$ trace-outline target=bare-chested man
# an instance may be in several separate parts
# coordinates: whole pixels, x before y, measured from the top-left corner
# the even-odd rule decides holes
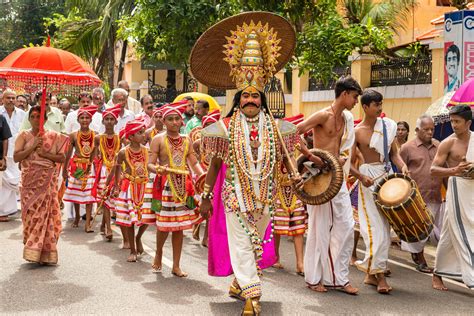
[[[349,283],[349,266],[353,244],[354,222],[351,203],[347,187],[344,183],[338,194],[328,203],[321,205],[308,205],[308,236],[306,244],[304,263],[305,279],[310,289],[320,292],[327,292],[326,287],[341,288],[347,293],[355,294],[359,291]],[[343,77],[336,82],[335,89],[335,100],[331,106],[318,111],[297,126],[299,135],[313,130],[313,143],[315,148],[326,150],[336,157],[342,166],[346,165],[345,172],[349,171],[349,165],[345,163],[349,157],[354,140],[354,127],[353,116],[349,111],[355,106],[362,91],[357,81],[350,77]]]
[[[184,101],[168,105],[163,108],[162,113],[166,131],[153,138],[150,147],[150,158],[148,166],[150,171],[157,174],[155,181],[152,208],[156,214],[157,238],[157,247],[156,254],[152,268],[154,272],[161,272],[162,266],[163,247],[170,232],[172,233],[173,263],[172,274],[179,277],[187,277],[187,273],[181,270],[179,266],[183,241],[183,231],[191,228],[202,220],[197,212],[189,169],[199,177],[204,173],[195,155],[191,141],[188,136],[180,134],[180,129],[183,123],[182,113],[188,102]]]
[[[453,278],[463,282],[467,286],[472,289],[474,288],[474,208],[474,198],[473,194],[474,186],[474,138],[470,129],[472,118],[472,111],[468,105],[457,105],[450,110],[449,115],[454,134],[442,141],[432,164],[431,171],[432,176],[449,177],[446,198],[446,206],[441,234],[437,249],[435,267],[432,283],[433,288],[439,290],[447,290],[442,280],[442,276]]]
[[[364,163],[357,169],[354,158],[351,167],[351,173],[360,181],[358,206],[360,226],[360,232],[363,237],[366,247],[365,259],[354,262],[356,266],[361,270],[367,273],[364,283],[376,286],[379,293],[389,293],[392,289],[386,281],[384,273],[387,269],[388,252],[391,241],[389,224],[387,220],[378,210],[375,205],[372,193],[374,189],[374,183],[390,172],[391,168],[389,157],[402,173],[408,174],[407,167],[401,158],[394,140],[396,135],[397,125],[393,120],[379,117],[382,111],[383,96],[375,90],[369,89],[362,94],[361,102],[365,115],[364,120],[355,128],[355,139],[353,151],[359,149],[363,157]]]

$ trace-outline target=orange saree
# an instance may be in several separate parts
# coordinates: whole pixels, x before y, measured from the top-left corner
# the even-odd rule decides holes
[[[22,218],[23,226],[24,259],[31,262],[54,264],[58,262],[57,244],[61,230],[61,214],[58,197],[58,185],[57,181],[58,173],[58,169],[55,163],[47,159],[40,157],[34,152],[21,162],[21,180],[20,187]],[[68,137],[54,132],[46,132],[43,137],[43,147],[45,151],[56,154],[64,151],[67,147]],[[34,140],[34,136],[28,130],[21,136],[25,138],[25,146],[31,146]]]

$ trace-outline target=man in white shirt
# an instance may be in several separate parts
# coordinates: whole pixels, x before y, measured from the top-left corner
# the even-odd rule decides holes
[[[8,140],[8,150],[5,156],[7,167],[2,176],[2,183],[0,187],[0,218],[4,221],[8,220],[8,216],[16,212],[17,212],[17,204],[18,186],[20,179],[20,171],[17,163],[14,162],[13,155],[16,138],[20,131],[21,124],[26,116],[26,112],[16,107],[15,108],[16,98],[16,93],[9,89],[8,89],[3,92],[3,96],[2,98],[3,104],[0,108],[0,114],[2,114],[8,123],[12,136]]]
[[[68,135],[75,131],[79,130],[80,126],[77,119],[78,110],[77,110],[70,112],[67,117],[65,123],[65,131]],[[78,99],[79,108],[90,106],[92,103],[92,95],[88,92],[83,91],[79,94]]]
[[[127,103],[127,98],[128,94],[127,91],[121,88],[115,88],[111,93],[112,98],[110,102],[114,105],[121,104],[121,111],[118,118],[118,121],[114,128],[115,133],[119,133],[121,129],[125,126],[127,122],[135,119],[135,115],[131,110],[126,109]]]
[[[104,89],[100,88],[95,88],[92,92],[92,103],[97,106],[97,112],[93,115],[90,127],[93,131],[100,134],[105,132],[105,127],[102,122],[102,114],[106,107],[105,106],[105,93]]]
[[[127,92],[126,103],[126,109],[130,110],[133,114],[137,115],[138,114],[142,111],[142,107],[139,101],[129,96],[130,90],[128,82],[125,80],[123,80],[118,82],[117,88],[120,88]],[[113,102],[111,96],[111,100],[107,103],[107,107],[111,107],[118,103]]]
[[[45,100],[45,109],[47,117],[44,124],[44,129],[48,131],[54,131],[60,133],[64,133],[65,127],[64,118],[60,109],[56,107],[51,106],[51,101],[52,97],[51,93],[47,93]],[[21,131],[31,129],[31,125],[27,114],[23,121],[21,127]],[[42,100],[42,92],[40,91],[36,93],[35,100],[37,104],[41,104]]]

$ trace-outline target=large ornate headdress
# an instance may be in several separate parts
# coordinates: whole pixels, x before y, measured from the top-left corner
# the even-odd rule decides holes
[[[190,62],[192,74],[198,81],[210,87],[225,89],[234,89],[242,90],[251,86],[262,92],[267,81],[286,64],[292,56],[296,41],[295,31],[289,22],[281,16],[267,12],[246,12],[223,20],[211,27],[197,41],[191,53]]]

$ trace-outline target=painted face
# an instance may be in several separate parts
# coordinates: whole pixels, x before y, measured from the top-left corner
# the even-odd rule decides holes
[[[142,144],[145,140],[145,129],[144,126],[141,130],[134,134],[128,137],[131,142],[134,142]]]
[[[257,115],[260,111],[261,105],[261,96],[259,91],[255,88],[251,86],[243,90],[240,100],[240,108],[243,113],[248,117],[253,117]]]
[[[452,52],[448,52],[446,58],[446,70],[448,74],[449,77],[453,77],[453,78],[457,76],[458,67],[459,65],[459,61],[456,53]]]
[[[102,122],[106,128],[113,128],[116,123],[117,125],[117,120],[114,116],[109,114],[110,115],[106,115],[103,119]]]
[[[417,137],[424,143],[428,143],[431,142],[434,132],[434,128],[435,128],[433,120],[429,119],[423,119],[421,122],[420,127],[416,129],[417,133]]]
[[[143,101],[143,105],[142,106],[143,111],[150,117],[152,117],[153,113],[154,105],[153,106],[153,101],[151,97],[145,97]]]
[[[179,132],[180,129],[183,124],[183,120],[181,116],[181,115],[176,114],[173,114],[169,115],[164,118],[164,123],[165,125],[167,130],[171,132]]]
[[[471,122],[470,120],[466,121],[465,119],[458,115],[452,114],[454,115],[450,115],[450,120],[453,131],[458,135],[459,134],[461,134],[465,132],[470,129]]]
[[[78,121],[82,129],[83,128],[88,128],[91,122],[91,116],[85,113],[84,113],[79,116],[78,117]]]

